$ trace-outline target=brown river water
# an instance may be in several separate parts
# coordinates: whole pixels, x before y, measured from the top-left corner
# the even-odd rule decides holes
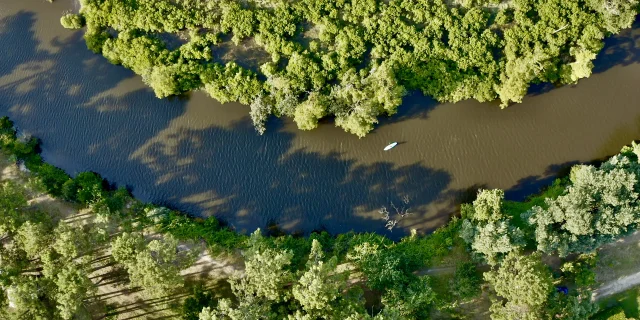
[[[463,102],[455,104],[439,104],[416,93],[407,97],[398,115],[382,121],[375,131],[363,139],[348,135],[328,121],[312,132],[300,132],[290,120],[269,120],[267,134],[257,136],[248,117],[248,107],[233,103],[222,105],[198,91],[186,98],[156,99],[138,76],[120,66],[115,66],[86,49],[81,33],[62,29],[58,19],[64,11],[77,10],[77,2],[57,0],[52,4],[42,0],[0,0],[0,115],[9,115],[21,131],[41,138],[44,159],[72,174],[87,170],[95,171],[116,185],[127,185],[139,199],[173,207],[197,216],[216,215],[238,229],[247,232],[274,222],[287,231],[309,231],[323,228],[331,232],[374,231],[397,238],[413,228],[426,233],[447,222],[459,202],[473,194],[478,187],[504,188],[509,199],[519,199],[551,182],[555,174],[572,163],[588,161],[613,154],[640,135],[640,23],[609,40],[598,58],[593,76],[575,85],[554,89],[539,85],[521,104],[502,110],[494,103]],[[392,203],[400,209],[408,197],[409,216],[390,215],[400,223],[389,232],[378,210],[384,205],[393,213]],[[394,140],[400,144],[387,153],[381,149]]]

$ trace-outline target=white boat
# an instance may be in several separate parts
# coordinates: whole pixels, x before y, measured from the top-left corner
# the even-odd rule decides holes
[[[388,145],[384,148],[384,151],[387,151],[395,147],[398,143],[399,142],[394,142]]]

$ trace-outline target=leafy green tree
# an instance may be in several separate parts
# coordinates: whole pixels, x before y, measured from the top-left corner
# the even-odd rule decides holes
[[[18,278],[7,290],[7,298],[10,306],[9,319],[23,319],[46,320],[55,319],[53,310],[55,310],[54,303],[51,298],[52,289],[52,285],[48,279],[34,277],[28,276]]]
[[[589,7],[599,13],[601,18],[604,23],[605,30],[612,33],[616,33],[625,28],[629,28],[632,24],[637,14],[637,9],[638,1],[634,0],[629,1],[621,0],[590,0],[586,2]]]
[[[552,276],[547,266],[542,263],[540,254],[522,255],[516,252],[512,252],[506,256],[497,270],[493,270],[484,274],[485,280],[491,284],[496,293],[506,301],[494,300],[491,307],[492,319],[539,319],[544,311],[544,307],[548,300],[550,295],[553,290]]]
[[[16,241],[20,248],[25,251],[28,257],[33,259],[39,257],[42,252],[51,244],[52,238],[50,234],[50,228],[43,223],[35,223],[27,220],[18,230],[16,236]]]
[[[518,228],[513,226],[510,222],[511,218],[502,213],[502,204],[504,193],[502,190],[494,189],[496,190],[479,190],[477,198],[472,205],[463,205],[461,208],[464,220],[461,227],[460,235],[471,248],[475,252],[481,255],[490,265],[495,265],[503,255],[515,250],[523,245],[524,233]]]
[[[573,320],[590,319],[598,312],[598,304],[591,301],[591,291],[587,290],[576,289],[573,293],[568,295],[555,292],[549,300],[549,305],[547,308],[547,317],[553,319]]]
[[[557,251],[562,257],[572,252],[590,252],[602,244],[633,230],[640,217],[638,210],[638,181],[636,173],[640,167],[636,159],[632,159],[627,155],[620,154],[611,158],[599,168],[583,165],[573,166],[570,177],[571,183],[566,189],[564,194],[554,199],[547,199],[544,207],[536,206],[522,216],[535,228],[535,234],[538,245],[538,250],[549,253]]]
[[[409,319],[423,319],[429,317],[429,306],[434,302],[436,295],[430,286],[428,277],[421,277],[409,282],[405,287],[396,287],[384,293],[382,297],[382,302],[386,308],[392,309],[400,315]]]
[[[73,263],[69,263],[56,275],[55,284],[57,288],[55,296],[55,300],[57,303],[57,307],[59,314],[62,319],[71,319],[82,318],[79,316],[84,315],[84,318],[89,318],[87,313],[84,309],[84,301],[96,288],[89,278],[86,270]]]
[[[457,265],[451,284],[452,293],[462,299],[466,299],[475,296],[480,293],[481,278],[474,263],[472,262],[465,262]]]
[[[580,254],[574,261],[566,262],[561,266],[561,270],[566,277],[580,287],[587,287],[595,284],[595,273],[593,269],[596,265],[597,258],[596,254]]]
[[[203,310],[203,309],[207,308],[211,309],[216,307],[217,301],[213,299],[212,293],[206,290],[201,285],[197,285],[192,288],[193,295],[187,298],[182,306],[182,314],[181,316],[182,320],[200,320],[199,316]],[[207,316],[205,312],[205,319]]]
[[[70,13],[61,17],[60,22],[63,27],[69,29],[79,29],[83,27],[84,27],[84,20],[82,16],[78,14],[74,14]]]
[[[179,272],[194,262],[194,257],[190,251],[178,252],[177,246],[178,244],[177,240],[170,236],[165,236],[158,240],[153,240],[146,244],[143,236],[138,233],[124,233],[112,242],[112,255],[116,261],[123,264],[129,274],[131,285],[135,287],[140,287],[144,289],[146,294],[152,297],[160,297],[165,296],[170,293],[183,286],[183,279]]]
[[[24,217],[24,212],[27,206],[27,200],[25,190],[13,182],[6,182],[0,185],[0,234],[4,235],[8,233],[10,234],[16,232],[23,221]]]
[[[92,246],[91,240],[87,232],[82,227],[73,225],[63,222],[62,222],[55,228],[53,238],[53,247],[57,253],[67,260],[71,260],[88,251]]]
[[[340,297],[341,292],[346,288],[346,278],[340,274],[336,274],[337,262],[337,257],[333,257],[325,263],[323,260],[324,255],[320,243],[314,239],[312,245],[307,264],[307,270],[293,287],[292,292],[293,297],[299,302],[304,310],[309,314],[325,315],[332,313],[332,302]]]
[[[7,242],[7,244],[0,246],[0,286],[6,287],[10,285],[14,278],[20,275],[24,269],[26,269],[29,265],[29,260],[25,252],[14,243]]]
[[[317,127],[319,119],[325,116],[329,107],[330,100],[325,96],[316,92],[312,92],[305,101],[301,103],[295,108],[294,119],[299,129],[304,130],[311,130]]]
[[[260,95],[254,99],[250,106],[250,116],[257,132],[262,135],[266,131],[265,124],[269,116],[272,112],[273,107],[269,104],[267,100],[263,95]]]

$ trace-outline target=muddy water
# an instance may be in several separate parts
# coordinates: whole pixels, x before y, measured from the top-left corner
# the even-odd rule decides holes
[[[311,132],[299,132],[290,121],[271,120],[266,135],[258,136],[250,124],[247,107],[236,104],[222,105],[198,92],[188,97],[158,101],[135,74],[87,51],[80,33],[64,30],[59,24],[60,14],[76,5],[69,0],[57,0],[52,4],[42,0],[0,0],[0,114],[10,116],[20,129],[43,139],[43,158],[73,174],[85,170],[94,170],[115,184],[129,186],[137,197],[183,210],[197,216],[217,215],[240,230],[252,230],[274,221],[287,231],[308,231],[324,227],[331,232],[374,231],[397,237],[414,228],[421,232],[427,232],[444,223],[466,193],[481,186],[506,189],[509,197],[516,199],[550,182],[554,174],[571,163],[599,158],[615,153],[623,145],[640,137],[640,41],[640,25],[609,41],[596,63],[595,75],[577,85],[550,90],[538,88],[520,104],[501,111],[496,105],[471,102],[439,105],[430,99],[417,95],[409,96],[396,117],[384,120],[376,130],[363,140],[346,134],[328,122]],[[410,211],[392,232],[386,230],[379,209],[386,205],[393,219],[398,218],[392,204],[400,210],[406,207]],[[401,143],[394,149],[385,153],[381,149],[393,140]]]

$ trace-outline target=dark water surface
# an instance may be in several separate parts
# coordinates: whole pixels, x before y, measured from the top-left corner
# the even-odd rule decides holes
[[[607,42],[607,46],[596,62],[595,74],[577,85],[550,90],[542,85],[522,103],[501,111],[496,104],[469,102],[441,105],[417,94],[408,97],[397,116],[385,120],[367,137],[360,140],[327,122],[313,132],[300,132],[290,121],[272,120],[264,137],[256,135],[248,117],[248,107],[233,103],[222,105],[198,92],[187,98],[160,100],[132,73],[87,50],[81,33],[64,30],[59,23],[60,14],[78,5],[70,0],[57,0],[52,4],[42,0],[0,0],[0,115],[9,115],[20,129],[42,139],[43,155],[47,161],[72,173],[91,169],[115,184],[131,186],[135,197],[170,206],[198,216],[217,215],[240,230],[251,231],[272,221],[289,231],[308,231],[323,227],[331,232],[372,231],[399,236],[414,228],[421,232],[427,232],[446,222],[460,200],[480,186],[507,189],[509,198],[518,199],[550,182],[554,174],[571,163],[599,158],[615,153],[625,144],[640,137],[640,24]],[[405,196],[409,198],[410,215],[401,220],[392,233],[387,232],[378,210],[381,206],[400,205]],[[381,149],[393,140],[401,144],[388,153]]]

